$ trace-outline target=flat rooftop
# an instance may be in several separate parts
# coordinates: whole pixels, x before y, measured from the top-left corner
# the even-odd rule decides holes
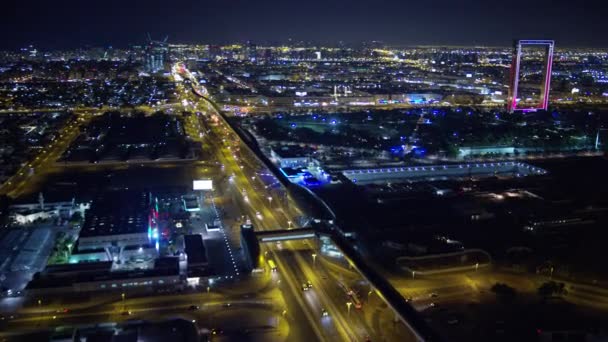
[[[294,145],[281,145],[279,146],[273,146],[272,149],[276,156],[283,159],[288,158],[303,158],[309,156],[310,152],[300,146]]]
[[[198,234],[191,235],[184,235],[185,246],[185,250],[188,258],[188,265],[196,265],[205,264],[208,262],[205,248],[203,243],[202,236]]]
[[[49,270],[36,274],[32,280],[28,284],[26,289],[39,289],[48,288],[67,287],[77,283],[84,283],[106,281],[116,281],[130,279],[179,276],[179,267],[176,259],[160,265],[155,265],[155,269],[122,271],[111,271],[111,262],[103,262],[65,265],[61,268]]]
[[[79,237],[87,237],[128,234],[143,233],[147,233],[148,227],[148,213],[150,200],[150,196],[148,192],[131,191],[118,191],[114,192],[106,192],[99,195],[95,198],[90,208],[85,215],[85,220]]]
[[[507,161],[503,162],[472,163],[437,165],[426,165],[401,167],[345,170],[341,173],[354,183],[359,184],[398,182],[407,182],[424,181],[445,180],[474,177],[477,178],[484,178],[497,176],[510,177],[522,177],[534,175],[543,175],[548,172],[541,168],[525,163],[514,161]]]

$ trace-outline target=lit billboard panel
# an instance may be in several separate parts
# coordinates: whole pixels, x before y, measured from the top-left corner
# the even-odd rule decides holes
[[[204,179],[200,180],[194,180],[193,183],[193,190],[213,190],[213,187],[212,180],[208,179]]]

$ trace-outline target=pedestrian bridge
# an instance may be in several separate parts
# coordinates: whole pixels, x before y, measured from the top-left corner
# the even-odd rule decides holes
[[[295,229],[287,229],[267,231],[256,231],[255,234],[257,238],[260,243],[270,242],[291,240],[306,239],[310,239],[316,237],[314,228],[297,228]]]

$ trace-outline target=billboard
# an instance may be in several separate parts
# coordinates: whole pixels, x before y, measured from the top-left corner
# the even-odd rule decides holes
[[[200,180],[194,180],[193,183],[193,190],[213,190],[212,180],[208,179],[202,179]]]

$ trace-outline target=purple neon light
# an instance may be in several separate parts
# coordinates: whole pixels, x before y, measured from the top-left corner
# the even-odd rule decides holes
[[[551,77],[553,56],[554,41],[548,40],[521,40],[517,42],[516,54],[513,59],[512,69],[514,66],[511,85],[512,89],[511,91],[512,97],[510,105],[510,111],[521,110],[525,112],[529,112],[541,109],[547,109],[548,107],[550,81]],[[522,45],[547,45],[548,50],[547,63],[545,77],[545,84],[542,102],[538,106],[530,108],[517,108],[517,98],[519,78],[519,70]]]
[[[548,54],[549,54],[548,58],[546,74],[545,81],[544,97],[544,101],[543,105],[544,109],[547,109],[548,107],[550,84],[552,70],[553,50],[553,45],[550,45]]]

